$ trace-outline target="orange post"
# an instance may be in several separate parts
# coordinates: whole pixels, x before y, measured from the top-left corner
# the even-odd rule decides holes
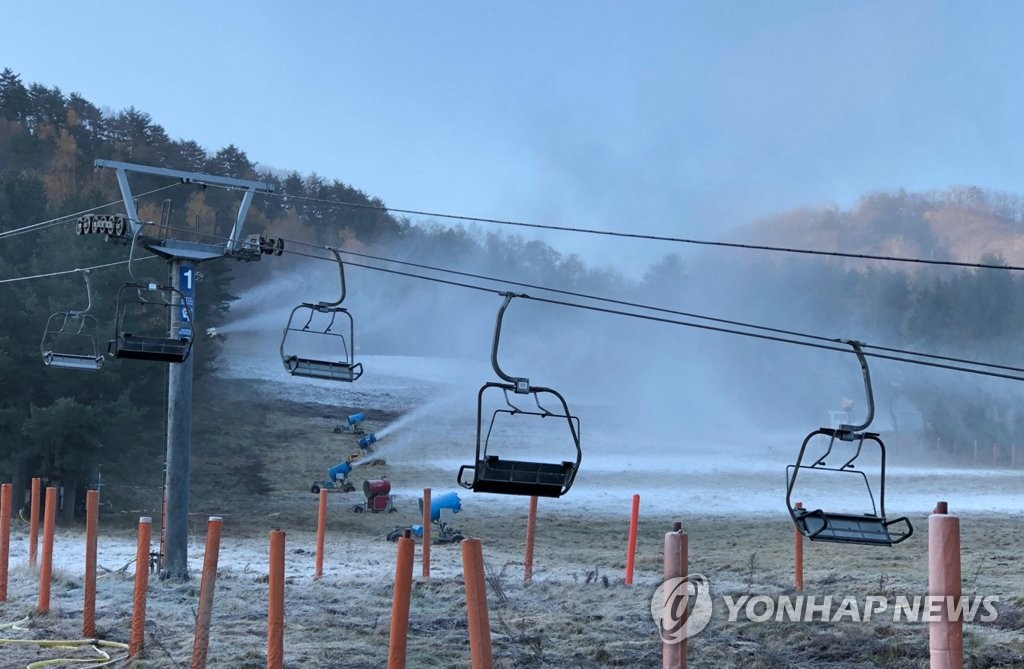
[[[634,494],[632,500],[632,506],[627,548],[625,579],[625,585],[632,585],[634,572],[636,547],[637,545],[638,521],[640,501],[640,494]]]
[[[428,487],[423,490],[423,514],[422,524],[423,528],[422,551],[422,578],[427,580],[430,576],[430,550],[431,538],[430,534],[431,516],[431,488]]]
[[[398,551],[395,576],[389,642],[387,669],[402,669],[406,666],[408,625],[409,621],[412,577],[415,548],[415,540],[410,537],[410,531],[406,530],[406,536],[398,538]]]
[[[47,487],[45,499],[44,525],[42,554],[39,577],[39,595],[37,611],[40,616],[49,613],[52,572],[53,547],[55,528],[55,520],[57,501],[57,487]]]
[[[268,669],[283,669],[284,637],[284,574],[285,532],[279,529],[275,529],[270,532],[270,547],[268,581],[268,641],[267,664]]]
[[[167,489],[165,484],[163,488],[160,529],[159,558],[161,567],[163,567],[164,556],[166,553],[165,548],[166,540],[167,518]],[[164,464],[164,473],[166,481],[166,461]]]
[[[208,529],[201,584],[192,659],[191,669],[205,669],[209,642],[209,635],[217,573],[222,525],[222,517],[210,517],[208,521]]]
[[[12,497],[12,484],[5,483],[0,486],[0,602],[7,602],[8,588],[9,546]]]
[[[930,669],[963,669],[963,639],[962,618],[956,615],[956,620],[950,620],[949,611],[951,604],[958,605],[961,594],[960,518],[948,514],[947,502],[939,502],[929,519],[928,553],[929,573],[928,601],[938,603],[928,607],[929,613],[938,609],[938,615],[929,615]]]
[[[139,521],[133,597],[133,606],[131,620],[129,648],[129,656],[133,657],[142,652],[144,645],[147,590],[148,586],[149,560],[152,518],[148,517],[140,517]]]
[[[325,547],[325,539],[327,508],[328,493],[326,489],[320,489],[319,496],[317,534],[317,542],[315,564],[315,573],[314,578],[318,579],[322,578]]]
[[[29,536],[29,568],[35,568],[37,564],[38,541],[40,508],[41,478],[33,478],[31,482],[30,513]]]
[[[685,577],[687,573],[688,555],[687,535],[682,531],[680,522],[674,522],[673,531],[666,533],[664,542],[663,575],[664,581]],[[685,635],[685,621],[679,621],[679,627],[671,637],[666,639],[664,635],[664,617],[663,620],[662,639],[662,665],[663,669],[686,669],[687,645]],[[663,591],[663,616],[672,615],[671,621],[674,625],[676,611],[686,611],[685,588],[683,602],[681,607],[671,599],[674,595],[673,589],[666,587]]]
[[[794,528],[794,545],[795,567],[795,588],[797,592],[802,592],[804,588],[804,561],[803,556],[804,538],[800,531]],[[797,509],[804,509],[802,502],[796,502],[794,506]]]
[[[464,539],[461,543],[467,606],[467,623],[470,643],[471,659],[471,669],[491,669],[493,665],[488,608],[486,594],[486,587],[481,543],[479,539]]]
[[[536,522],[536,517],[538,501],[538,496],[530,496],[529,508],[526,537],[526,544],[524,564],[524,582],[528,583],[532,582],[532,578],[535,538]]]
[[[99,507],[99,490],[88,490],[86,494],[86,530],[84,592],[83,621],[83,636],[88,638],[97,637],[95,622],[97,570],[98,515]]]

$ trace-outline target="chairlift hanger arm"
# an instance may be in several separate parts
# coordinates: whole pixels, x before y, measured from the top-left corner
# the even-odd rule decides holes
[[[493,340],[491,357],[492,367],[498,377],[514,386],[514,392],[521,394],[526,393],[530,391],[529,379],[524,377],[513,377],[505,373],[501,368],[498,361],[498,350],[500,342],[501,329],[503,321],[503,316],[513,297],[529,297],[524,294],[518,294],[510,292],[505,292],[500,294],[504,296],[504,301],[497,314]]]
[[[839,429],[844,432],[860,432],[866,430],[873,420],[875,411],[874,401],[869,369],[865,356],[862,350],[862,342],[855,340],[848,340],[842,339],[837,341],[851,346],[858,359],[861,368],[867,401],[868,406],[866,419],[860,424],[856,425],[840,425]]]
[[[90,269],[79,269],[82,273],[86,285],[87,295],[87,304],[84,310],[74,310],[69,312],[69,315],[73,317],[81,317],[89,313],[91,309],[91,284],[89,276],[90,274]]]
[[[333,254],[338,265],[340,277],[340,296],[336,301],[332,302],[322,301],[318,303],[318,307],[338,307],[343,303],[346,296],[346,286],[344,268],[344,264],[341,258],[340,253],[337,249],[329,246],[325,248]]]

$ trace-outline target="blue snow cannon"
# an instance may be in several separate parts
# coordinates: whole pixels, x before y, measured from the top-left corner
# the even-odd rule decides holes
[[[347,476],[352,471],[352,467],[348,461],[344,461],[327,470],[327,480],[330,482],[336,482],[340,480],[344,480]]]
[[[354,434],[363,434],[362,424],[365,419],[365,415],[360,412],[348,416],[345,423],[340,424],[334,428],[334,433],[350,432]]]
[[[313,483],[310,489],[312,493],[317,494],[322,490],[343,493],[355,491],[354,485],[347,479],[352,470],[350,462],[346,460],[328,469],[326,479],[322,481],[317,481]]]
[[[449,509],[453,513],[457,513],[461,511],[461,501],[457,492],[452,491],[438,496],[431,499],[431,511],[430,518],[432,522],[437,522],[440,517],[440,513],[442,509]],[[422,512],[422,497],[420,500],[420,508]]]
[[[370,448],[372,444],[376,443],[377,439],[375,434],[372,433],[361,438],[358,442],[359,447],[364,450],[373,450]]]

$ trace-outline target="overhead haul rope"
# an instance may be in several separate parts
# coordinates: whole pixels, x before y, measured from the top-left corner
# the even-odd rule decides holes
[[[116,261],[108,263],[82,268],[76,268],[35,275],[10,278],[6,279],[0,279],[0,284],[10,283],[51,277],[80,272],[84,270],[93,270],[126,264],[157,258],[159,256],[149,256],[144,258],[133,260]]]
[[[522,294],[517,297],[539,302],[662,323],[754,338],[849,354],[851,349],[831,344],[844,344],[847,340],[839,338],[829,338],[790,331],[782,331],[789,335],[812,340],[802,341],[778,335],[762,334],[724,327],[662,317]],[[905,355],[962,363],[955,365],[903,357],[886,353],[862,352],[865,356],[924,366],[1012,380],[1024,381],[1024,368],[933,355],[882,347],[876,347],[881,351],[899,351]],[[347,262],[346,265],[378,271],[421,280],[497,294],[505,292],[497,289],[462,282],[358,263]],[[286,249],[287,253],[319,260],[334,262],[332,258]],[[741,327],[771,331],[772,328],[733,321],[728,322]],[[961,366],[961,364],[1017,372],[1020,376],[1000,372]],[[642,305],[635,305],[639,308],[647,308]]]
[[[523,286],[576,297],[676,315],[776,334],[769,335],[618,310],[525,295],[519,297],[546,303],[670,324],[846,353],[850,350],[829,344],[842,343],[846,340],[724,319],[531,284],[347,251],[340,251],[347,254],[435,271],[513,285]],[[1024,267],[889,257],[789,249],[713,242],[698,242],[677,238],[577,229],[430,213],[295,196],[289,198],[393,211],[501,223],[621,236],[660,239],[667,241],[701,243],[767,250],[775,250],[880,260],[887,260],[977,268],[1024,270]],[[894,354],[906,355],[958,364],[947,364],[917,360],[881,353],[864,352],[866,356],[981,375],[1024,381],[1024,377],[960,366],[967,365],[1024,374],[1024,368],[882,346],[862,344],[863,348]],[[503,292],[496,289],[363,264],[348,262],[349,265],[443,284],[499,294]],[[82,268],[0,280],[0,284],[72,273]],[[334,262],[331,258],[289,250],[294,255]],[[125,263],[130,261],[119,261],[84,269],[97,269]],[[294,240],[284,241],[317,249],[322,247]],[[142,194],[146,195],[181,184],[176,183]],[[799,337],[813,341],[798,341],[786,337]],[[238,190],[232,187],[219,186],[231,190]]]
[[[705,240],[644,233],[629,233],[619,231],[523,222],[511,220],[444,213],[334,200],[274,192],[263,195],[270,197],[394,213],[440,218],[459,221],[484,223],[533,229],[579,233],[601,236],[668,242],[684,244],[817,256],[824,256],[863,260],[869,260],[967,268],[1024,271],[1024,266],[907,257],[797,248],[745,243]],[[236,187],[216,185],[231,190],[240,190]]]
[[[564,295],[686,317],[763,331],[827,342],[836,342],[835,338],[803,333],[795,331],[759,325],[633,302],[511,280],[394,259],[350,251],[338,250],[343,254],[455,275],[541,290]],[[873,345],[862,343],[860,347],[913,356],[1012,371],[1024,372],[1024,368],[1020,368],[998,364],[980,362],[954,357],[923,353],[897,348]],[[286,240],[290,243],[304,244],[305,243]]]
[[[68,222],[80,216],[123,203],[123,200],[117,200],[105,204],[86,209],[70,214],[26,226],[16,229],[0,231],[0,240],[26,233],[40,230],[57,225]],[[173,183],[140,194],[134,197],[144,197],[171,188],[181,185],[180,183]]]

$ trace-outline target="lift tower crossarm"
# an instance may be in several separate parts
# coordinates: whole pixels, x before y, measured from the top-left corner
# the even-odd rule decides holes
[[[103,159],[98,159],[94,161],[95,168],[107,168],[115,170],[131,229],[132,234],[136,233],[141,225],[128,181],[127,172],[135,172],[178,179],[183,183],[203,184],[229,187],[245,190],[225,251],[230,252],[237,250],[245,218],[255,192],[273,193],[275,189],[271,183],[157,167]]]

